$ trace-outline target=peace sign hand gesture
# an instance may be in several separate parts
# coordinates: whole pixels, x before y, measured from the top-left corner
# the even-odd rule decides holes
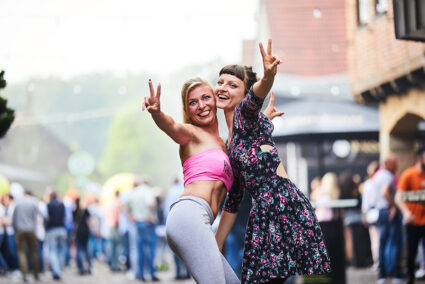
[[[267,47],[267,51],[266,53],[261,42],[259,44],[260,51],[262,56],[264,69],[264,77],[267,78],[273,77],[276,75],[277,71],[277,67],[281,62],[281,61],[277,56],[273,55],[272,54],[272,40],[270,39],[269,38]]]
[[[270,99],[266,109],[263,112],[265,116],[271,120],[278,116],[282,116],[284,113],[278,111],[274,104],[275,100],[275,95],[273,91],[270,96]]]
[[[161,111],[160,106],[160,102],[161,86],[162,85],[158,84],[156,94],[155,93],[151,80],[149,80],[149,82],[150,96],[144,98],[144,103],[142,106],[142,110],[146,109],[149,113],[154,114],[158,113]]]

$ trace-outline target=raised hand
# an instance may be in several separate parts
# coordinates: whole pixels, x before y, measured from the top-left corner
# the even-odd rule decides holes
[[[272,54],[272,40],[270,39],[269,38],[267,47],[267,51],[266,53],[261,42],[259,44],[260,51],[262,56],[264,69],[264,77],[266,78],[269,76],[275,76],[277,72],[277,67],[281,62],[281,60],[276,56]]]
[[[150,113],[152,114],[159,113],[161,109],[160,108],[160,102],[161,86],[162,85],[158,84],[156,94],[155,93],[151,80],[149,80],[149,82],[150,96],[144,98],[144,102],[142,106],[142,110],[146,110]]]
[[[276,117],[278,116],[282,116],[284,114],[283,112],[279,112],[274,105],[275,101],[275,95],[273,91],[270,96],[270,99],[266,109],[263,112],[265,116],[271,120]]]

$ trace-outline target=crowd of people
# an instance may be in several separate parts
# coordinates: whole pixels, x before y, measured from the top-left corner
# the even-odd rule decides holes
[[[9,273],[26,281],[30,270],[35,280],[40,278],[40,273],[50,274],[53,279],[58,280],[62,278],[64,268],[71,265],[74,260],[79,275],[92,274],[92,260],[104,261],[112,272],[126,272],[134,275],[135,279],[158,281],[156,270],[162,263],[168,265],[164,255],[167,246],[165,236],[164,225],[172,205],[184,191],[184,185],[177,178],[164,196],[157,195],[147,180],[136,178],[133,189],[125,192],[116,192],[108,203],[100,204],[98,199],[75,196],[60,195],[51,187],[47,188],[43,198],[36,197],[27,189],[23,195],[5,194],[1,196],[0,211],[0,271],[2,275]],[[403,193],[423,188],[425,184],[425,154],[422,150],[417,156],[416,163],[397,177],[397,161],[394,155],[387,156],[381,164],[376,161],[371,162],[367,168],[365,181],[361,182],[359,176],[347,171],[337,174],[329,172],[312,180],[310,186],[311,190],[310,199],[315,202],[348,199],[355,199],[359,201],[358,206],[341,209],[337,207],[316,206],[315,212],[320,223],[341,219],[344,225],[344,256],[348,263],[358,266],[372,265],[372,269],[378,273],[378,283],[384,283],[385,278],[392,277],[392,283],[414,283],[414,278],[425,277],[425,211],[422,204],[423,200],[409,201],[407,197],[403,197]],[[244,227],[242,223],[237,239],[230,234],[223,252],[235,272],[240,275],[241,271]],[[359,233],[355,228],[359,224],[368,231],[371,255],[360,260],[355,243]],[[173,254],[175,273],[175,279],[187,279],[191,277],[187,268],[180,258]],[[406,269],[402,267],[403,250],[405,247]],[[420,268],[415,272],[418,263]]]
[[[400,176],[397,176],[398,165],[396,156],[392,154],[383,157],[382,162],[374,161],[369,164],[366,171],[367,175],[365,179],[361,184],[359,176],[350,174],[349,170],[338,175],[330,172],[321,177],[314,178],[311,183],[311,193],[310,198],[317,203],[316,214],[319,221],[322,225],[327,222],[339,220],[344,223],[344,257],[347,263],[357,266],[363,266],[372,265],[371,269],[377,272],[377,283],[385,283],[386,279],[391,278],[392,283],[404,283],[413,284],[416,278],[423,278],[425,274],[425,211],[424,198],[420,198],[425,188],[425,152],[421,150],[416,154],[415,164],[401,172]],[[346,208],[335,206],[326,206],[331,200],[354,199],[359,201],[357,206]],[[406,260],[406,267],[402,266],[404,256]],[[370,256],[365,253],[365,249],[370,251]],[[370,241],[370,247],[363,246]],[[418,263],[420,268],[415,272]],[[359,243],[359,239],[363,240],[363,243]],[[367,233],[363,233],[366,227]]]
[[[177,199],[183,188],[177,178],[166,196],[158,196],[146,178],[135,178],[133,189],[126,191],[116,191],[111,199],[101,204],[98,199],[81,191],[81,195],[71,194],[61,195],[51,187],[47,188],[43,197],[37,197],[29,189],[19,194],[5,194],[1,196],[0,213],[0,274],[22,279],[25,283],[31,276],[35,281],[47,276],[57,281],[63,279],[63,270],[70,266],[75,266],[79,275],[92,274],[92,261],[100,261],[108,265],[111,272],[126,272],[129,278],[142,280],[159,281],[155,270],[166,264],[167,247],[163,230],[164,218],[168,213],[170,204]],[[174,257],[176,270],[175,279],[188,279],[190,276],[185,266],[178,257]]]

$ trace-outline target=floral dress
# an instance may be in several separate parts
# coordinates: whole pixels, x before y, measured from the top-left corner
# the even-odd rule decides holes
[[[237,212],[245,189],[251,194],[253,204],[249,216],[245,238],[245,245],[242,267],[242,283],[261,283],[280,278],[284,279],[296,274],[322,274],[330,271],[330,263],[324,242],[322,232],[310,202],[298,188],[291,181],[276,174],[276,170],[281,161],[272,138],[273,124],[260,111],[264,100],[255,96],[251,88],[245,99],[235,109],[232,140],[228,152],[234,175],[234,182],[225,202],[224,210],[233,213]],[[260,145],[271,145],[272,151],[262,151]]]

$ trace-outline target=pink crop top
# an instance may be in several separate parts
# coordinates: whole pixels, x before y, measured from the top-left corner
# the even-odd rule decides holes
[[[188,158],[183,164],[184,185],[190,184],[190,183],[195,181],[216,180],[222,181],[225,185],[228,192],[229,191],[233,182],[233,174],[227,154],[220,149],[214,148],[216,149],[210,149],[194,155]]]

